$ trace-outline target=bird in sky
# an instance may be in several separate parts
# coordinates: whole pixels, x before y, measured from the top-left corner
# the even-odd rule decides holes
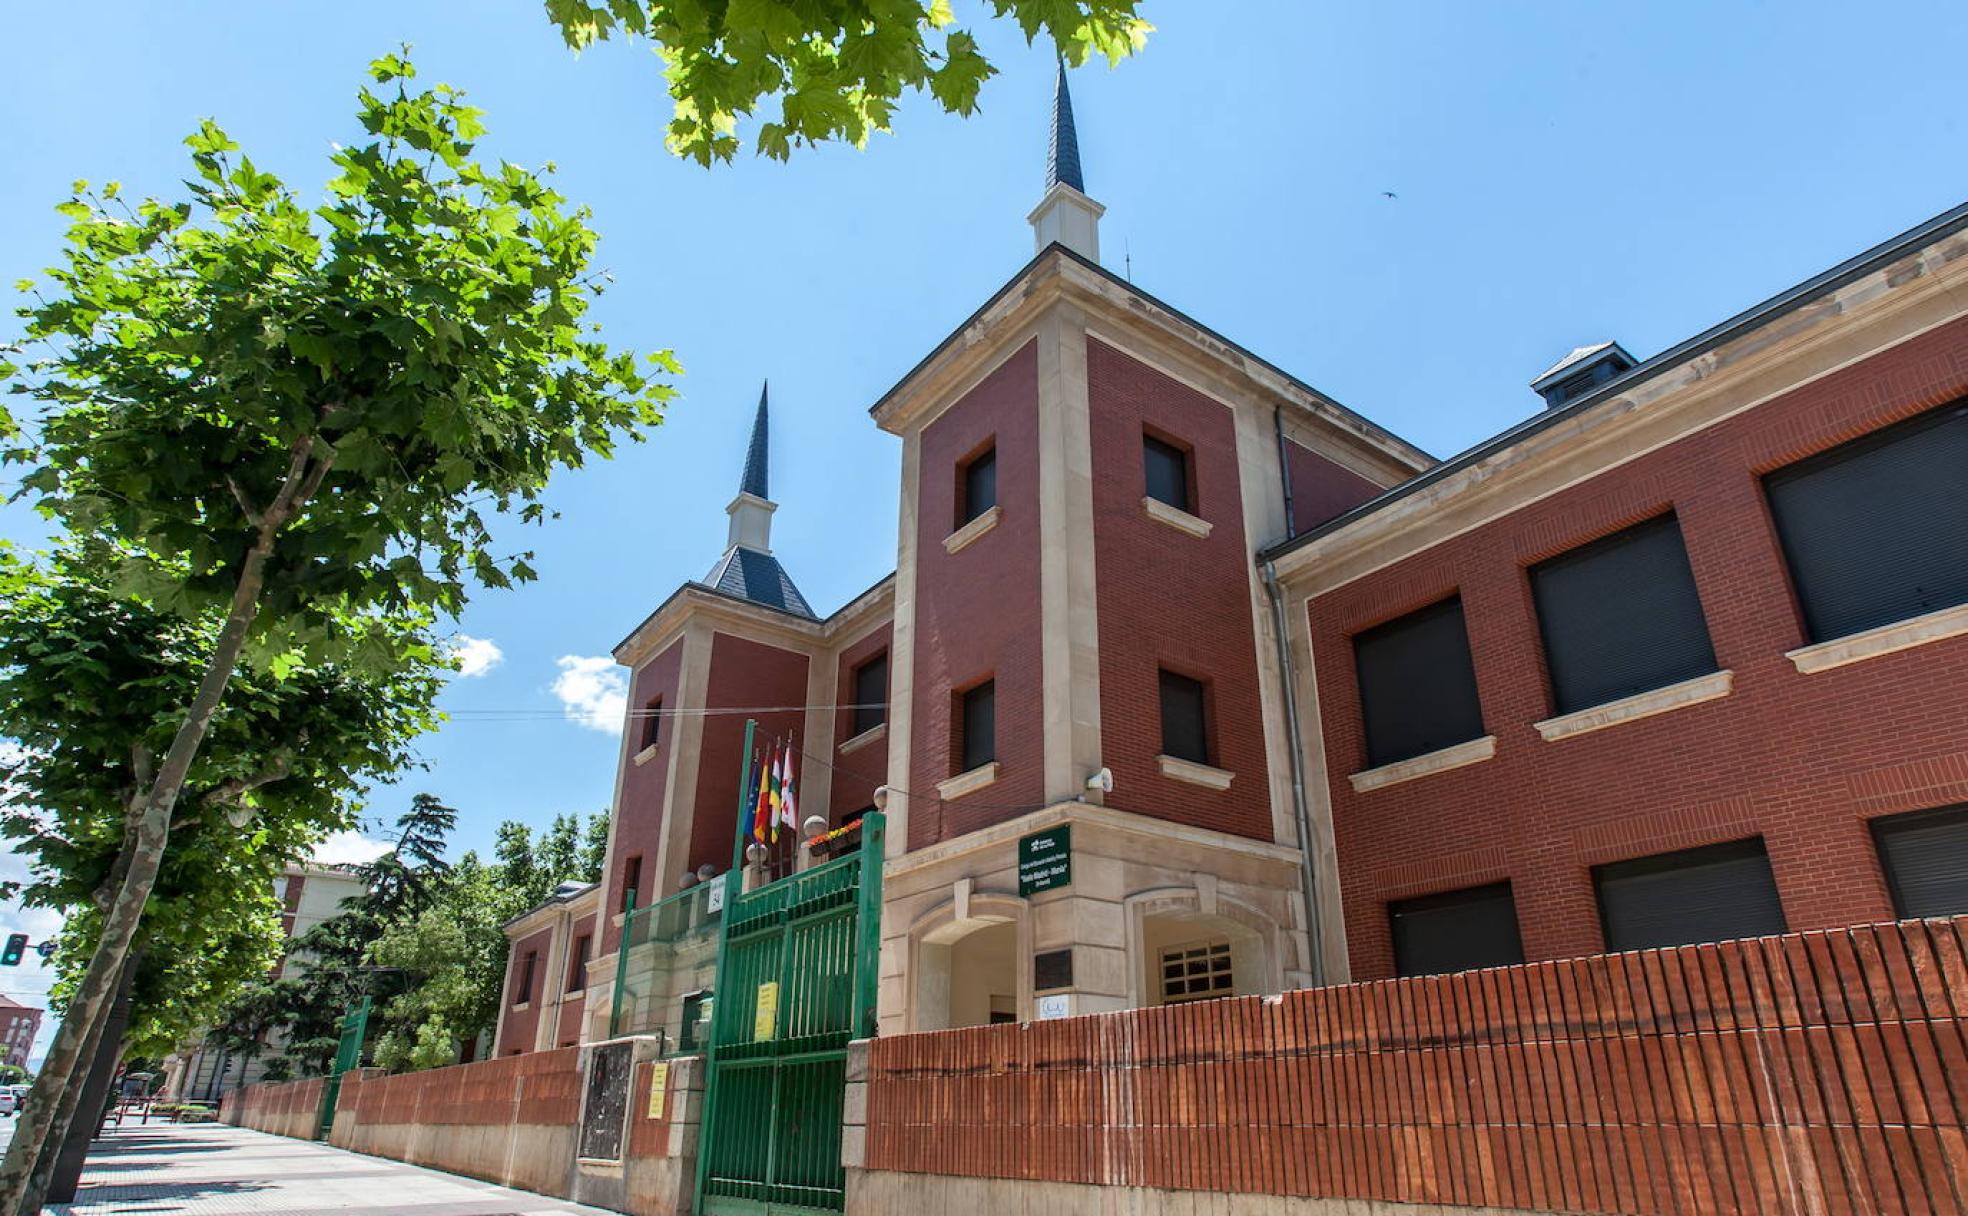
[[[1386,199],[1393,200],[1398,198],[1397,194],[1392,191],[1382,191],[1381,196]]]

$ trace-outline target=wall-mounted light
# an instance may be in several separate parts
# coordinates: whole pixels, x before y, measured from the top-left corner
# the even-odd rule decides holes
[[[1084,787],[1091,792],[1097,792],[1103,794],[1111,794],[1114,788],[1114,779],[1111,769],[1103,767],[1087,779]]]

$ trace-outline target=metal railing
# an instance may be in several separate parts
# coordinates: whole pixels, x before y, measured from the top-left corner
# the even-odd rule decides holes
[[[625,914],[615,973],[609,1032],[611,1038],[629,1035],[654,1035],[659,1041],[661,1054],[667,1056],[701,1051],[707,1038],[722,910],[713,906],[722,892],[722,881],[711,881],[693,887],[643,908],[634,908]]]

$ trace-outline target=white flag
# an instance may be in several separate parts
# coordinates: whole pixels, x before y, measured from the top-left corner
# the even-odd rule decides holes
[[[790,742],[782,756],[782,771],[780,784],[782,792],[780,808],[781,822],[791,829],[797,831],[799,823],[797,815],[794,774],[794,749]]]

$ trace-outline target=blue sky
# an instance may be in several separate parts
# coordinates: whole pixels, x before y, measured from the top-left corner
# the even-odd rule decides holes
[[[1968,156],[1955,54],[1968,35],[1968,6],[1946,2],[1536,3],[1146,3],[1158,31],[1139,59],[1072,75],[1088,191],[1107,205],[1102,251],[1142,287],[1439,456],[1465,448],[1533,411],[1527,380],[1574,345],[1612,336],[1643,358],[1968,196]],[[746,158],[710,173],[668,157],[660,142],[669,107],[648,48],[621,43],[569,54],[532,0],[345,0],[333,6],[103,0],[83,19],[58,5],[17,8],[0,43],[0,117],[8,166],[0,185],[0,284],[32,274],[53,258],[61,227],[51,210],[74,178],[119,179],[131,193],[171,193],[184,170],[183,134],[211,115],[263,166],[314,192],[330,142],[356,140],[351,101],[367,61],[407,40],[424,76],[461,86],[489,113],[485,155],[560,165],[563,192],[590,205],[617,283],[598,314],[615,344],[675,350],[687,370],[669,420],[649,441],[554,487],[560,520],[531,535],[540,582],[478,599],[458,628],[503,656],[445,696],[459,716],[423,747],[431,770],[375,797],[370,813],[389,816],[426,788],[466,812],[457,842],[482,847],[498,821],[604,807],[612,793],[616,738],[569,717],[555,687],[563,659],[599,658],[681,581],[702,577],[718,556],[760,380],[773,381],[774,547],[816,608],[829,612],[892,569],[899,445],[868,422],[866,407],[1031,256],[1026,214],[1039,195],[1052,62],[974,2],[957,5],[1002,71],[967,122],[914,98],[870,148],[806,150],[785,165]],[[34,539],[39,521],[6,506],[0,536]],[[0,977],[0,993],[45,989],[32,966]]]

